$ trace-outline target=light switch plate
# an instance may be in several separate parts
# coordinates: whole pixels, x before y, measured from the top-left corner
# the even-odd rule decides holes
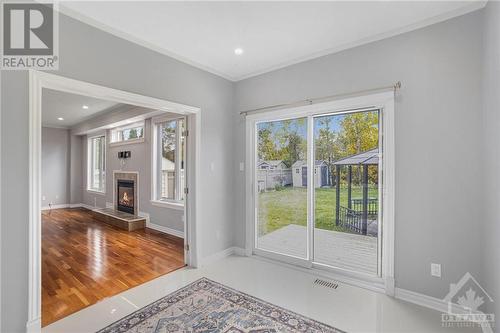
[[[435,277],[441,278],[441,264],[431,263],[431,275]]]
[[[244,164],[245,163],[241,162],[239,164],[239,169],[240,171],[244,171]]]

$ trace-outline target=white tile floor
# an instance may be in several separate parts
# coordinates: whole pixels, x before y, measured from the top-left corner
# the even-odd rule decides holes
[[[66,333],[94,332],[203,276],[264,300],[349,332],[456,332],[457,329],[445,328],[441,327],[441,316],[438,312],[388,297],[382,294],[340,283],[338,290],[334,290],[313,284],[317,276],[280,265],[254,258],[231,256],[201,269],[181,269],[93,305],[44,328],[43,333],[61,332]],[[471,332],[470,328],[462,332]]]

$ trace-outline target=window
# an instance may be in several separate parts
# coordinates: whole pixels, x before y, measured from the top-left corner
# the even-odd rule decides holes
[[[138,141],[142,141],[144,137],[144,121],[135,123],[120,127],[111,130],[111,143],[124,143],[128,142],[130,143]]]
[[[105,148],[106,136],[96,136],[88,139],[88,174],[87,189],[91,191],[95,191],[105,193]]]
[[[155,129],[154,133],[155,137],[155,159],[154,182],[155,187],[153,200],[160,201],[173,201],[178,203],[182,203],[184,199],[185,177],[185,138],[183,134],[185,133],[185,119],[176,119],[155,123]]]

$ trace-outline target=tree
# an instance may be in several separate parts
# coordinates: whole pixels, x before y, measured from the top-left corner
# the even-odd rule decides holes
[[[167,159],[171,161],[175,161],[176,136],[176,131],[175,126],[171,126],[167,124],[166,126],[162,127],[161,135],[162,143],[162,156]]]
[[[338,144],[336,147],[336,158],[338,159],[357,154],[371,150],[378,147],[379,129],[378,125],[379,119],[378,111],[373,111],[369,112],[358,112],[346,115],[340,122],[340,128]],[[378,177],[378,168],[374,167],[369,167],[369,181],[376,184]],[[355,167],[353,168],[354,182],[359,183],[361,176],[361,168]]]
[[[306,158],[307,144],[306,138],[299,132],[304,132],[306,124],[306,118],[299,118],[301,119],[285,120],[281,121],[281,126],[277,134],[281,149],[280,154],[280,159],[290,166],[298,160],[302,160]]]
[[[341,121],[340,124],[341,129],[339,135],[340,150],[338,154],[337,158],[342,158],[370,150],[378,147],[378,111],[373,111],[371,112],[359,112],[346,115]]]
[[[138,138],[138,134],[136,129],[134,128],[133,128],[129,130],[129,134],[128,138],[131,139],[133,139]]]
[[[333,163],[335,160],[335,147],[337,144],[337,134],[329,129],[333,118],[332,116],[327,116],[325,117],[318,118],[317,126],[319,126],[318,135],[315,141],[315,154],[317,160],[322,160],[326,162],[330,171],[329,173],[331,178],[330,180],[330,184],[334,183],[333,179],[334,175],[333,170]]]
[[[279,158],[279,153],[276,146],[275,142],[273,138],[273,134],[271,129],[267,127],[263,127],[258,130],[258,160],[273,160]]]

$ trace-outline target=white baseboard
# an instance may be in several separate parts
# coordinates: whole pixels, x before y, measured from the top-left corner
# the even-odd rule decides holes
[[[395,298],[401,300],[418,305],[444,313],[448,313],[449,309],[448,307],[449,305],[447,301],[433,297],[415,292],[404,289],[399,288],[395,288]],[[457,304],[452,304],[451,311],[455,314],[462,315],[470,314],[470,311],[461,306]],[[479,323],[481,327],[483,333],[493,333],[493,330],[489,323]]]
[[[26,327],[26,332],[29,333],[40,333],[41,331],[41,318],[38,318],[27,322]]]
[[[93,209],[97,208],[95,207],[81,203],[76,203],[78,204],[60,204],[49,206],[43,206],[42,209],[43,210],[57,209],[66,208],[77,208],[81,207],[89,209]]]
[[[81,203],[77,203],[75,204],[61,204],[49,206],[44,206],[40,209],[45,210],[55,209],[68,208],[80,208],[80,207],[89,209],[90,210],[98,208],[99,207],[95,207],[85,204]]]
[[[150,217],[149,213],[139,211],[138,215],[141,217],[144,217],[146,220],[146,224],[150,223]]]
[[[234,252],[233,253],[234,255],[241,256],[247,256],[247,254],[245,249],[240,247],[233,247]]]
[[[70,206],[70,204],[57,204],[49,206],[44,206],[40,209],[43,211],[45,210],[56,209],[69,208]]]
[[[434,297],[400,288],[395,288],[395,298],[428,308],[441,312],[446,313],[448,312],[448,302]],[[469,312],[458,304],[452,304],[452,309],[453,313],[458,314],[465,314]]]
[[[185,232],[174,229],[156,224],[152,223],[149,221],[149,217],[143,216],[145,217],[146,217],[146,227],[155,230],[172,235],[180,238],[184,238],[184,233]],[[141,213],[138,215],[142,216]]]
[[[239,247],[231,247],[224,250],[211,255],[207,257],[203,258],[201,265],[202,266],[206,266],[216,262],[224,258],[228,257],[232,255],[245,256],[245,250]]]
[[[76,203],[78,204],[71,204],[70,203],[69,208],[85,208],[91,210],[98,208],[99,207],[94,207],[86,204],[80,203]]]

